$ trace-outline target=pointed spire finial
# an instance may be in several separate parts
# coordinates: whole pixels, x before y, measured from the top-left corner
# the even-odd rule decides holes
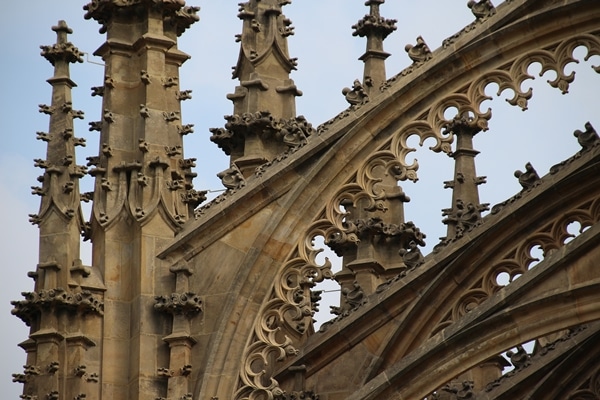
[[[233,115],[226,116],[225,128],[213,128],[211,140],[229,155],[232,166],[237,167],[243,176],[247,177],[255,172],[257,167],[271,160],[288,149],[304,142],[313,129],[302,117],[296,115],[295,97],[303,95],[289,75],[296,67],[296,59],[289,56],[288,51],[287,37],[293,34],[292,22],[283,14],[282,7],[292,2],[288,0],[251,0],[239,4],[238,16],[243,22],[242,33],[236,36],[236,41],[240,43],[240,52],[237,64],[233,68],[233,78],[239,78],[239,86],[235,87],[235,92],[227,96],[234,104]],[[229,176],[225,170],[220,177]]]
[[[367,0],[364,5],[369,6],[370,10],[369,14],[365,16],[351,27],[354,29],[353,36],[367,37],[366,52],[359,59],[365,63],[363,78],[363,85],[367,95],[371,93],[373,88],[379,88],[386,80],[385,61],[390,54],[383,51],[383,42],[387,36],[397,29],[396,24],[397,20],[383,18],[380,14],[380,6],[386,0]]]

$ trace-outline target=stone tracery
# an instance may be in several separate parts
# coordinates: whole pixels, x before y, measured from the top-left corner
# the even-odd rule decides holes
[[[543,66],[539,76],[550,70],[556,72],[557,78],[547,82],[565,93],[574,79],[574,74],[567,75],[564,71],[568,63],[577,61],[572,56],[574,48],[583,45],[588,51],[585,60],[600,53],[600,38],[590,34],[583,34],[564,41],[557,45],[550,45],[546,50],[534,51],[518,57],[494,70],[483,74],[457,92],[448,94],[430,108],[418,119],[397,130],[385,143],[362,164],[353,179],[341,187],[327,204],[320,218],[314,223],[298,246],[295,258],[284,265],[281,270],[282,275],[290,268],[296,269],[305,262],[316,275],[316,279],[306,279],[312,285],[330,274],[330,265],[320,266],[314,263],[314,258],[301,256],[316,253],[312,246],[312,239],[316,230],[331,243],[359,242],[357,234],[344,222],[347,214],[340,206],[345,202],[353,204],[363,198],[369,205],[364,209],[385,211],[385,192],[376,189],[380,180],[369,173],[380,166],[396,180],[417,180],[418,162],[407,165],[406,156],[414,150],[407,145],[408,136],[418,135],[421,143],[430,138],[437,140],[431,151],[450,153],[452,137],[442,135],[443,128],[450,123],[443,115],[448,108],[455,108],[459,113],[472,116],[473,124],[483,130],[488,130],[488,122],[492,115],[491,108],[481,112],[481,105],[492,98],[484,93],[490,82],[498,85],[498,95],[511,88],[514,96],[505,100],[525,110],[533,94],[532,89],[521,90],[524,81],[534,78],[526,72],[531,63],[538,62]],[[282,359],[294,352],[293,336],[298,340],[302,335],[292,334],[284,340],[273,340],[273,329],[266,324],[255,326],[255,333],[246,351],[246,366],[241,374],[241,385],[236,398],[243,398],[260,393],[270,400],[279,387],[271,379],[268,386],[262,385],[248,373],[248,365],[259,356],[266,363],[265,351],[277,351]],[[296,288],[275,284],[273,299],[267,303],[260,315],[277,314],[279,322],[285,325],[287,320],[281,316],[290,308],[295,309],[294,315],[299,317],[298,305],[286,293]],[[472,289],[453,312],[454,319],[467,312],[489,296],[489,290]],[[501,272],[507,272],[512,276],[523,273],[522,269],[507,268],[505,264],[484,282],[497,290],[496,276]],[[553,240],[541,234],[534,243],[548,246]],[[278,331],[294,332],[289,327],[279,326]],[[446,327],[449,322],[443,322],[434,332]],[[528,243],[527,254],[533,245]],[[567,226],[563,221],[556,226]],[[318,131],[323,135],[324,130],[319,127]],[[389,85],[383,90],[391,90]],[[323,275],[316,272],[322,269]]]

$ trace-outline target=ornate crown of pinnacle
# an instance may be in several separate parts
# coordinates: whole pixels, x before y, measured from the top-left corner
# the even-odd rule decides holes
[[[366,15],[354,25],[351,27],[354,29],[353,36],[358,36],[363,37],[373,35],[378,35],[383,39],[398,28],[396,26],[397,20],[393,19],[386,19],[380,16],[379,6],[385,2],[385,0],[367,0],[365,5],[370,7],[370,13]]]
[[[60,20],[57,25],[53,26],[51,29],[57,33],[57,42],[53,45],[44,45],[40,46],[41,51],[40,55],[47,59],[54,67],[56,60],[63,60],[70,63],[83,62],[83,53],[67,40],[67,34],[72,34],[73,32],[64,20]]]
[[[94,0],[82,7],[87,12],[83,15],[85,19],[93,19],[101,24],[100,33],[106,33],[107,29],[106,23],[121,9],[131,7],[150,7],[163,10],[167,21],[174,27],[177,34],[179,36],[194,23],[199,21],[198,11],[201,7],[193,6],[186,6],[185,0]]]

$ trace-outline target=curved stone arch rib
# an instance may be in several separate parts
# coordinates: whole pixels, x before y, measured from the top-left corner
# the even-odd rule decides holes
[[[585,34],[568,39],[559,44],[554,44],[541,51],[537,50],[518,57],[498,68],[485,73],[478,79],[447,95],[422,114],[422,119],[411,122],[389,137],[379,149],[336,194],[327,204],[320,220],[313,224],[297,245],[297,251],[291,260],[285,263],[277,277],[289,276],[285,271],[297,262],[298,254],[304,254],[300,259],[307,264],[305,269],[312,272],[297,282],[315,282],[329,273],[318,273],[323,269],[307,256],[312,253],[310,244],[316,226],[326,240],[358,240],[344,223],[344,212],[340,209],[341,199],[347,199],[353,202],[360,198],[367,198],[372,206],[380,209],[384,207],[380,200],[382,195],[374,189],[379,180],[369,174],[375,166],[383,165],[388,171],[397,172],[393,175],[399,180],[416,180],[417,162],[407,165],[405,156],[413,150],[406,144],[407,138],[417,133],[422,144],[428,138],[436,138],[436,144],[431,150],[449,152],[452,139],[440,133],[450,121],[444,115],[449,108],[456,108],[459,114],[468,114],[479,128],[486,131],[492,110],[480,111],[483,102],[491,98],[485,94],[485,88],[491,83],[499,84],[499,93],[512,88],[514,95],[508,102],[526,109],[528,100],[532,97],[532,91],[521,91],[523,81],[534,78],[526,72],[532,62],[542,63],[542,74],[553,69],[557,74],[557,78],[549,83],[565,92],[573,79],[564,73],[564,68],[568,63],[577,61],[572,57],[572,51],[581,44],[587,48],[586,60],[592,56],[600,54],[600,41],[596,36]],[[262,322],[256,324],[254,336],[244,356],[245,363],[240,374],[241,386],[235,399],[255,398],[262,396],[270,400],[278,393],[279,388],[271,382],[267,385],[250,378],[246,371],[249,360],[256,360],[255,355],[271,349],[287,349],[281,354],[293,354],[293,348],[285,341],[276,341]],[[293,309],[295,314],[300,303],[289,295],[299,288],[284,284],[278,277],[272,295],[273,301],[268,301],[261,314],[270,314],[278,307],[279,329],[288,332],[295,331],[283,315],[282,310]],[[304,287],[302,299],[308,298]],[[261,316],[256,321],[265,321]]]
[[[314,238],[320,236],[327,238],[338,232],[328,220],[322,218],[312,223],[288,260],[277,274],[269,299],[262,308],[255,323],[252,336],[249,340],[243,355],[243,362],[240,372],[238,389],[235,394],[235,399],[259,399],[272,400],[283,392],[267,370],[273,361],[280,361],[297,354],[296,345],[304,335],[312,316],[310,289],[318,282],[332,278],[331,263],[327,258],[321,266],[317,261],[317,255],[323,250],[314,248]]]
[[[503,287],[497,283],[497,276],[502,272],[508,273],[511,278],[526,273],[529,265],[535,259],[530,256],[530,250],[537,245],[541,246],[545,254],[558,250],[564,246],[564,238],[569,236],[566,227],[571,221],[584,221],[581,225],[590,226],[600,222],[600,198],[593,200],[588,200],[561,214],[551,222],[529,235],[509,251],[500,256],[498,261],[486,260],[485,265],[490,265],[489,269],[483,274],[483,279],[477,280],[476,284],[463,292],[460,296],[460,300],[453,304],[447,317],[440,321],[430,334],[431,336],[455,322],[467,313],[464,312],[469,304],[477,305],[486,300]],[[476,293],[477,303],[469,302]]]

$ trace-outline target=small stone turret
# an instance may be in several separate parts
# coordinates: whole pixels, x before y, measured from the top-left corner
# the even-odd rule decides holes
[[[89,159],[90,172],[95,178],[95,184],[91,230],[94,263],[101,271],[106,286],[105,301],[106,312],[113,317],[102,326],[102,355],[112,359],[117,354],[121,361],[118,370],[107,365],[100,373],[100,383],[104,395],[116,400],[135,398],[185,398],[192,390],[189,383],[191,349],[196,342],[190,335],[190,319],[200,312],[201,297],[187,289],[187,280],[192,271],[173,270],[168,262],[154,257],[161,245],[172,239],[193,216],[193,210],[204,198],[204,192],[196,191],[193,186],[195,158],[184,158],[183,137],[193,131],[192,125],[185,124],[181,111],[181,102],[191,98],[191,91],[180,89],[179,68],[190,56],[177,48],[178,37],[198,20],[198,7],[186,6],[184,0],[93,1],[85,6],[85,18],[97,20],[107,34],[106,40],[94,54],[103,58],[105,69],[102,85],[92,89],[92,95],[102,95],[101,120],[90,123],[90,130],[100,131],[99,154]],[[157,312],[161,324],[148,323],[148,313]],[[184,312],[174,305],[183,304]],[[166,342],[162,347],[155,344]]]
[[[66,38],[72,31],[63,20],[51,29],[58,35],[55,45],[41,46],[41,55],[54,66],[54,76],[46,81],[52,86],[52,101],[50,105],[40,104],[39,111],[50,116],[49,132],[37,132],[37,138],[47,143],[46,159],[36,159],[34,164],[45,172],[38,179],[41,186],[32,186],[33,194],[41,196],[40,213],[31,216],[31,222],[39,226],[39,263],[35,271],[28,274],[35,280],[34,292],[23,292],[24,300],[13,301],[14,308],[11,312],[30,326],[30,338],[20,345],[27,353],[27,361],[22,374],[13,374],[14,380],[25,384],[22,398],[54,399],[71,398],[87,393],[95,400],[94,387],[80,375],[74,374],[75,368],[87,365],[91,372],[97,369],[87,350],[97,344],[93,339],[94,324],[98,323],[103,312],[102,287],[95,284],[90,278],[91,268],[83,265],[80,258],[81,233],[87,230],[82,214],[79,181],[85,174],[87,168],[76,164],[75,146],[85,146],[85,140],[74,136],[74,118],[83,118],[83,112],[73,109],[71,90],[77,85],[70,78],[69,63],[83,62],[82,53]]]
[[[445,182],[445,188],[452,188],[452,207],[442,211],[445,218],[442,222],[448,226],[446,240],[461,236],[480,222],[482,212],[489,209],[489,204],[480,204],[478,186],[486,182],[486,177],[477,177],[474,159],[479,152],[473,149],[473,137],[481,130],[468,115],[460,115],[450,122],[446,128],[446,133],[456,136],[456,150],[449,155],[455,160],[454,180]]]
[[[367,37],[366,51],[359,59],[364,62],[364,70],[362,83],[356,79],[352,88],[344,88],[343,93],[350,104],[358,104],[366,101],[378,91],[381,86],[386,80],[386,75],[385,60],[391,55],[383,50],[383,42],[387,36],[397,29],[396,24],[396,20],[383,18],[380,14],[380,6],[386,0],[367,0],[364,4],[370,8],[370,12],[351,27],[354,29],[353,36]]]
[[[232,181],[231,176],[235,174],[245,178],[254,173],[257,167],[271,160],[289,148],[302,144],[313,131],[312,126],[301,116],[296,116],[295,97],[303,95],[289,76],[291,71],[296,69],[296,59],[290,58],[288,52],[287,37],[294,34],[291,21],[283,15],[282,7],[292,2],[277,0],[252,0],[240,5],[238,17],[243,21],[242,33],[236,37],[240,44],[240,53],[237,64],[233,69],[233,78],[240,79],[234,93],[228,95],[234,106],[233,115],[225,116],[227,121],[224,128],[213,128],[211,139],[230,157],[232,167],[219,175],[227,187],[232,188],[228,182]]]

